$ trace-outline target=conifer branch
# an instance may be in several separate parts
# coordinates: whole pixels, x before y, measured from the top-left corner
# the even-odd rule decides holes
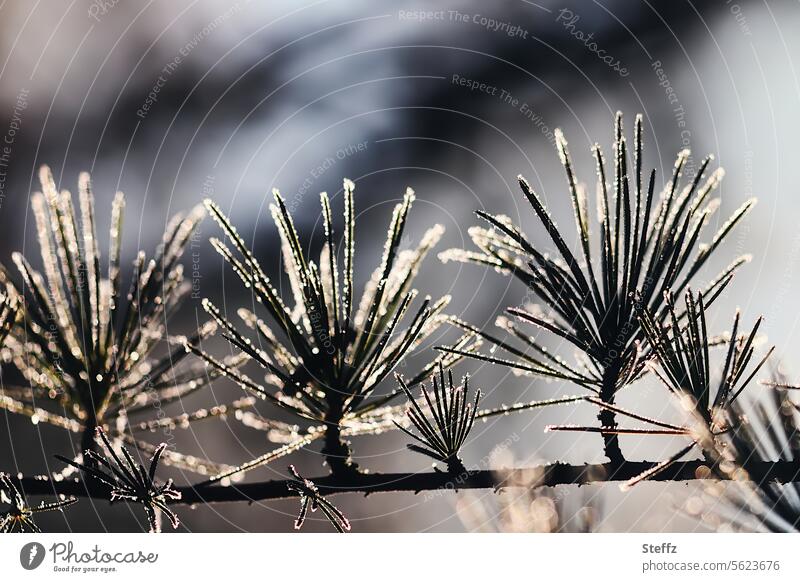
[[[543,487],[562,485],[585,485],[627,481],[657,467],[661,462],[647,461],[626,461],[620,465],[610,463],[575,465],[561,463],[504,470],[499,480],[500,473],[492,470],[469,470],[459,474],[445,472],[401,473],[360,473],[345,477],[328,475],[312,478],[322,496],[355,493],[367,495],[388,492],[412,492],[464,490],[471,489],[502,489],[505,484],[525,483]],[[187,504],[261,501],[298,496],[287,487],[296,480],[288,478],[261,482],[243,483],[227,486],[214,485],[174,487],[182,498],[171,503]],[[28,495],[50,495],[54,494],[101,499],[109,498],[106,490],[76,478],[54,481],[41,477],[11,478]],[[759,461],[745,464],[749,475],[755,483],[800,483],[800,460]],[[707,461],[701,460],[675,462],[649,480],[660,482],[678,482],[702,479],[727,479],[712,472]]]

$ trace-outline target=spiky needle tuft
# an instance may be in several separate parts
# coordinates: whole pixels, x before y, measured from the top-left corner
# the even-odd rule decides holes
[[[5,503],[11,506],[9,510],[0,516],[0,533],[41,533],[40,529],[33,520],[33,516],[38,513],[53,511],[61,511],[78,501],[75,497],[65,498],[52,502],[42,502],[38,505],[34,506],[29,505],[23,495],[8,475],[0,472],[0,502]]]
[[[576,178],[566,139],[560,131],[556,131],[556,147],[566,174],[579,240],[579,251],[575,252],[528,181],[520,175],[518,184],[556,250],[557,258],[552,258],[534,244],[508,217],[477,210],[477,215],[489,225],[470,229],[470,235],[479,252],[456,249],[440,254],[441,259],[477,263],[519,278],[551,312],[542,315],[523,307],[508,308],[508,313],[522,324],[531,324],[574,346],[581,355],[576,366],[549,353],[546,347],[505,319],[504,326],[524,345],[520,349],[514,342],[482,333],[482,337],[512,357],[507,359],[466,350],[441,349],[509,367],[521,372],[573,382],[595,393],[603,403],[613,405],[616,392],[643,374],[649,353],[642,345],[646,339],[636,314],[636,296],[657,321],[665,319],[668,308],[663,299],[665,290],[682,293],[756,201],[748,199],[723,225],[708,244],[700,244],[701,233],[720,202],[712,196],[723,175],[720,169],[705,177],[711,158],[705,158],[688,184],[681,186],[681,178],[690,155],[688,149],[679,152],[671,176],[658,196],[655,170],[643,175],[642,117],[637,115],[634,129],[633,172],[629,171],[628,146],[623,130],[622,114],[616,114],[612,181],[609,185],[606,160],[599,146],[592,148],[597,165],[599,234],[592,238],[586,192]],[[625,460],[617,440],[615,413],[608,407],[599,413],[606,454],[613,463]],[[702,291],[708,305],[718,296],[747,257],[742,256],[716,276]]]
[[[408,418],[419,434],[415,434],[397,422],[397,427],[419,443],[407,445],[409,449],[427,456],[446,464],[450,472],[458,473],[466,470],[458,455],[472,428],[477,414],[481,392],[477,389],[473,402],[469,404],[469,376],[464,376],[462,386],[454,386],[452,371],[448,370],[447,374],[440,363],[432,378],[432,398],[430,393],[423,385],[420,390],[425,402],[421,405],[415,400],[408,386],[398,374],[397,379],[407,397],[409,404],[407,411]]]
[[[316,485],[310,480],[299,475],[294,466],[290,464],[289,469],[295,480],[287,484],[288,488],[298,494],[300,498],[301,508],[294,524],[295,530],[300,530],[304,524],[309,512],[321,511],[339,533],[345,533],[351,530],[351,524],[344,514],[333,504],[321,495]]]
[[[221,329],[226,340],[261,367],[266,376],[263,383],[224,365],[191,341],[185,347],[252,394],[294,414],[303,423],[316,423],[293,441],[236,469],[241,473],[278,458],[317,439],[324,438],[323,452],[334,474],[356,471],[345,436],[357,432],[360,419],[374,419],[399,392],[380,395],[374,393],[386,377],[443,322],[440,314],[450,300],[448,296],[435,301],[427,297],[413,312],[411,306],[418,294],[412,285],[424,258],[439,239],[444,229],[438,225],[428,230],[414,250],[401,250],[401,243],[415,194],[409,189],[394,209],[381,261],[356,305],[354,295],[355,210],[353,182],[345,179],[343,189],[344,209],[343,266],[339,263],[330,198],[325,192],[320,197],[325,239],[318,262],[306,256],[286,202],[276,189],[271,211],[281,239],[285,273],[292,291],[290,299],[283,298],[233,225],[214,201],[206,200],[206,208],[221,227],[231,247],[220,239],[212,239],[212,244],[252,292],[266,315],[265,319],[247,310],[238,311],[246,326],[255,333],[256,341],[247,337],[207,299],[202,305]],[[431,366],[410,382],[418,383]],[[230,477],[231,472],[215,476],[215,480]]]
[[[22,299],[24,321],[11,329],[4,352],[29,382],[29,387],[5,387],[0,407],[38,421],[83,432],[82,450],[94,447],[94,428],[102,426],[116,435],[130,418],[160,412],[162,408],[205,387],[216,375],[198,364],[188,365],[182,346],[156,353],[166,338],[166,323],[191,288],[185,280],[180,258],[205,211],[198,206],[186,216],[176,215],[170,222],[154,257],[148,260],[144,252],[137,253],[127,293],[122,289],[121,240],[125,201],[122,192],[116,194],[112,208],[107,272],[104,277],[95,222],[94,198],[89,173],[79,175],[79,213],[69,192],[58,190],[49,167],[43,166],[40,172],[42,192],[33,194],[31,202],[36,223],[43,273],[38,272],[20,252],[12,255],[23,282],[18,288],[2,273],[11,295]],[[167,452],[164,460],[201,473],[217,472],[223,467],[203,460]],[[0,331],[8,331],[11,305],[6,299],[0,307],[3,319]],[[201,329],[194,341],[208,332]]]
[[[642,308],[639,316],[641,324],[654,353],[654,360],[649,366],[690,415],[692,421],[683,427],[641,416],[616,406],[598,402],[600,406],[651,425],[656,428],[637,431],[644,434],[666,434],[687,436],[693,441],[655,467],[626,482],[621,488],[626,489],[661,472],[696,448],[706,453],[715,448],[718,438],[730,429],[729,421],[732,408],[743,391],[752,381],[772,353],[772,347],[760,358],[756,360],[756,341],[762,318],[758,319],[748,333],[740,335],[740,315],[738,311],[735,316],[718,382],[712,377],[709,349],[710,340],[706,323],[706,307],[702,295],[694,296],[689,289],[685,294],[685,311],[678,312],[671,292],[664,293],[668,317],[664,324],[659,323],[651,313]]]
[[[85,456],[93,462],[79,463],[56,454],[58,459],[82,471],[92,479],[108,488],[111,502],[121,500],[141,504],[145,510],[151,534],[161,532],[161,514],[166,515],[174,530],[181,521],[168,505],[169,502],[179,500],[182,496],[173,486],[172,478],[159,485],[155,479],[160,460],[167,446],[164,442],[156,448],[150,461],[149,469],[145,470],[144,466],[136,461],[131,454],[124,446],[119,446],[119,454],[103,429],[97,427],[97,437],[102,443],[105,450],[104,456],[93,450],[85,450]]]

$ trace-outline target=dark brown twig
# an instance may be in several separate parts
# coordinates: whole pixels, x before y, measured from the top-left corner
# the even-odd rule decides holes
[[[614,482],[624,482],[658,465],[651,461],[626,461],[620,464],[598,464],[572,465],[559,463],[503,471],[501,479],[493,470],[469,470],[460,474],[440,472],[410,473],[364,473],[345,477],[328,475],[312,479],[321,495],[360,493],[367,495],[375,493],[407,491],[417,493],[425,491],[503,488],[505,483],[534,483],[539,486],[574,485]],[[294,480],[288,479],[225,486],[213,485],[175,487],[182,497],[176,503],[186,504],[255,501],[296,497],[297,493],[287,487]],[[107,490],[76,479],[68,479],[58,482],[39,477],[11,478],[28,495],[44,495],[59,494],[100,499],[107,498]],[[786,483],[800,481],[800,461],[758,461],[746,466],[751,479],[757,482],[777,481]],[[652,478],[653,481],[674,482],[701,479],[720,479],[710,469],[707,462],[700,460],[676,462]]]

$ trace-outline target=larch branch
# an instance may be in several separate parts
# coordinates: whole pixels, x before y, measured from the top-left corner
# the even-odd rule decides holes
[[[459,474],[442,472],[402,473],[360,473],[335,477],[330,475],[312,479],[322,495],[357,493],[367,495],[384,492],[412,492],[481,489],[501,489],[505,487],[575,485],[628,481],[658,464],[650,461],[626,461],[621,464],[596,464],[574,465],[560,463],[499,471],[487,470],[469,470]],[[191,504],[230,502],[250,502],[294,497],[298,495],[287,486],[292,480],[274,480],[225,486],[219,484],[176,487],[182,498],[174,503]],[[92,483],[86,483],[77,478],[55,481],[42,477],[24,477],[14,480],[26,495],[62,495],[100,499],[108,498],[107,490]],[[781,461],[747,463],[746,469],[754,481],[800,482],[800,461]],[[652,481],[677,482],[701,479],[719,479],[718,475],[709,470],[708,462],[700,460],[677,462],[653,477]]]

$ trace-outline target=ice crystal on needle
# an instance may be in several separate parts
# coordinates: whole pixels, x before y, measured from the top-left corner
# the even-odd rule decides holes
[[[7,294],[0,294],[0,347],[2,347],[6,337],[10,332],[14,325],[18,311],[17,301],[12,297]]]
[[[800,403],[791,397],[787,390],[797,389],[797,385],[788,387],[779,377],[777,385],[783,387],[769,391],[764,396],[734,405],[728,415],[730,429],[714,443],[715,449],[708,452],[718,461],[714,468],[722,475],[735,482],[736,486],[708,488],[721,498],[722,504],[715,507],[715,513],[747,530],[800,533],[800,484],[751,475],[748,468],[754,463],[781,460],[787,462],[797,461],[800,456]]]
[[[320,195],[325,240],[318,262],[311,260],[302,249],[299,235],[282,196],[275,190],[271,211],[281,239],[285,272],[292,291],[290,300],[283,298],[233,225],[212,200],[205,201],[208,211],[218,221],[233,249],[217,238],[211,242],[251,291],[266,314],[266,319],[241,308],[238,315],[257,338],[255,342],[246,336],[209,301],[204,301],[204,308],[218,324],[227,340],[261,366],[266,374],[262,384],[220,362],[190,341],[186,348],[202,357],[208,364],[254,394],[314,425],[293,441],[241,467],[249,470],[320,438],[326,439],[323,451],[333,471],[354,471],[347,442],[342,440],[349,430],[365,429],[358,419],[380,412],[399,392],[376,395],[375,390],[400,362],[442,323],[440,314],[450,299],[446,296],[436,301],[426,298],[411,312],[417,292],[412,286],[421,263],[444,231],[439,225],[429,229],[415,250],[399,249],[415,194],[409,189],[394,209],[381,261],[356,306],[354,284],[355,219],[354,184],[346,179],[343,187],[344,209],[343,266],[339,262],[330,201],[326,192]],[[408,382],[417,384],[428,370]]]
[[[301,529],[310,511],[315,513],[319,508],[326,517],[339,533],[344,533],[351,530],[351,523],[339,509],[321,495],[316,485],[310,480],[299,475],[294,466],[290,464],[289,469],[295,480],[287,484],[288,488],[300,495],[301,508],[294,525],[295,529]]]
[[[6,513],[0,515],[0,533],[42,533],[33,520],[33,514],[51,511],[60,511],[78,501],[74,498],[68,498],[53,502],[42,502],[36,506],[29,505],[22,494],[7,474],[0,473],[0,502],[12,506]]]
[[[208,374],[202,365],[182,363],[186,351],[178,345],[156,357],[156,347],[165,343],[165,323],[189,290],[179,261],[193,231],[205,213],[200,206],[185,216],[178,215],[169,222],[162,242],[151,260],[141,250],[135,259],[127,293],[122,291],[121,240],[124,204],[123,193],[117,193],[112,208],[107,275],[102,274],[100,250],[95,225],[94,198],[88,173],[79,175],[79,213],[75,208],[69,191],[58,191],[49,167],[39,172],[43,191],[32,196],[31,202],[36,222],[43,272],[36,271],[20,252],[12,255],[24,283],[14,288],[7,274],[3,273],[8,289],[23,300],[24,322],[14,328],[7,339],[5,352],[28,381],[30,386],[4,388],[0,407],[55,425],[84,432],[82,449],[92,448],[95,427],[103,426],[116,436],[129,416],[135,417],[174,402],[208,384],[215,374]],[[220,471],[220,465],[198,461],[195,467],[208,472]]]
[[[612,184],[608,183],[605,160],[599,145],[592,148],[596,160],[599,226],[598,245],[593,249],[587,198],[583,185],[578,182],[564,136],[556,130],[556,146],[565,171],[581,249],[576,254],[529,183],[519,175],[520,188],[558,253],[552,259],[505,216],[476,211],[489,227],[475,227],[468,231],[478,251],[450,250],[440,255],[441,259],[481,264],[518,278],[550,309],[546,314],[522,307],[509,308],[507,313],[524,325],[532,324],[576,348],[579,354],[576,365],[561,359],[507,318],[499,321],[512,338],[498,338],[478,329],[478,335],[510,356],[459,352],[522,372],[572,382],[594,393],[602,402],[613,405],[617,391],[643,374],[649,354],[645,334],[637,318],[636,302],[640,301],[659,322],[668,316],[663,291],[683,292],[756,201],[751,198],[732,214],[708,244],[700,244],[700,236],[720,202],[712,196],[723,175],[720,169],[703,179],[712,157],[705,158],[688,184],[681,186],[682,175],[690,155],[687,149],[678,154],[672,174],[658,198],[653,169],[646,180],[643,174],[642,117],[636,117],[634,136],[634,173],[629,172],[628,148],[622,125],[622,113],[616,114]],[[720,273],[702,291],[708,305],[724,289],[739,266],[747,260],[743,255]],[[616,434],[603,430],[606,454],[612,462],[624,461]],[[603,408],[598,417],[602,428],[616,428],[613,409]]]
[[[762,321],[760,317],[748,333],[740,335],[740,313],[736,313],[727,346],[725,357],[718,382],[712,380],[709,341],[706,323],[706,307],[701,293],[695,297],[688,289],[685,295],[685,310],[677,311],[672,293],[665,293],[664,301],[667,309],[668,319],[665,325],[658,322],[653,314],[642,308],[639,316],[643,329],[654,352],[654,360],[648,363],[655,374],[690,414],[692,421],[683,426],[648,418],[617,406],[600,401],[594,402],[599,406],[650,425],[655,428],[639,429],[625,429],[602,427],[609,433],[682,435],[691,438],[691,442],[667,459],[624,484],[621,488],[626,489],[643,480],[654,476],[682,458],[696,447],[707,454],[716,449],[717,439],[729,430],[730,413],[734,404],[770,356],[772,349],[756,360],[756,337]],[[585,430],[587,427],[550,427],[551,430]]]
[[[92,450],[85,451],[86,457],[94,463],[78,463],[62,456],[56,455],[58,459],[80,470],[109,489],[111,502],[122,500],[140,504],[145,508],[151,533],[161,532],[161,514],[166,515],[173,528],[177,528],[180,522],[178,517],[168,506],[168,502],[180,500],[181,494],[172,486],[172,479],[160,484],[154,480],[162,456],[167,446],[164,442],[156,447],[151,459],[149,469],[145,470],[144,466],[136,461],[128,450],[123,445],[118,453],[102,429],[98,427],[97,434],[103,445],[107,455],[102,455]]]
[[[53,475],[2,477],[0,520],[0,530],[34,529],[32,514],[65,506],[70,500],[30,508],[21,494],[54,491],[142,506],[151,531],[158,531],[163,515],[177,528],[176,504],[299,498],[298,530],[317,509],[340,531],[350,530],[349,520],[328,500],[332,494],[484,488],[515,489],[523,494],[482,507],[471,503],[459,513],[499,509],[502,529],[549,531],[594,526],[592,498],[566,523],[561,518],[563,493],[549,487],[626,479],[623,490],[651,477],[666,481],[705,479],[720,498],[726,480],[744,495],[723,495],[730,514],[766,530],[798,529],[798,405],[783,392],[797,387],[776,381],[773,401],[744,410],[740,396],[770,355],[760,355],[759,322],[742,334],[738,313],[730,335],[708,335],[705,311],[724,291],[747,256],[738,257],[695,295],[688,288],[755,202],[747,200],[704,245],[704,231],[721,202],[714,195],[722,170],[706,175],[711,158],[704,159],[687,184],[682,176],[691,163],[688,150],[681,151],[663,189],[656,190],[655,171],[643,175],[642,118],[637,116],[630,153],[618,114],[614,134],[613,176],[607,177],[603,154],[596,145],[598,233],[590,234],[590,211],[583,185],[577,181],[564,136],[556,131],[556,148],[565,171],[577,229],[574,244],[563,234],[530,184],[520,177],[521,190],[556,254],[552,255],[505,216],[477,212],[488,225],[468,230],[477,251],[447,250],[440,258],[481,264],[520,279],[543,306],[523,304],[497,318],[498,333],[443,314],[450,298],[421,298],[413,286],[421,264],[442,235],[441,225],[429,229],[416,247],[405,242],[414,193],[408,189],[392,215],[380,262],[358,298],[355,289],[355,227],[354,184],[346,179],[341,194],[344,222],[339,232],[328,194],[321,193],[322,245],[302,243],[286,202],[276,190],[270,208],[281,245],[265,250],[272,264],[264,266],[214,201],[204,205],[225,235],[210,242],[252,297],[251,309],[219,309],[207,298],[201,304],[209,318],[191,337],[167,335],[166,323],[188,289],[179,261],[204,209],[173,219],[153,259],[137,254],[129,284],[119,261],[123,195],[114,200],[107,273],[101,266],[89,175],[81,174],[76,205],[68,192],[59,192],[48,169],[41,170],[43,192],[31,198],[42,255],[38,272],[19,252],[13,257],[22,279],[19,285],[0,267],[0,337],[4,366],[16,365],[29,385],[0,386],[0,409],[84,436],[80,454],[61,458],[69,469]],[[597,425],[551,425],[545,430],[601,434],[608,463],[580,465],[561,462],[496,471],[497,459],[469,471],[461,459],[476,422],[582,401],[599,410]],[[170,432],[205,420],[228,418],[260,432],[273,444],[236,466],[216,464],[146,442],[147,433]],[[578,386],[578,393],[479,409],[480,393],[470,394],[467,378],[458,387],[449,368],[465,357]],[[399,429],[415,441],[408,447],[446,466],[429,472],[370,473],[352,460],[349,438]],[[618,405],[617,394],[649,372],[661,380],[689,418],[670,422]],[[319,442],[330,474],[306,479],[290,466],[291,478],[224,487],[247,472]],[[621,434],[684,439],[674,454],[641,461],[626,461],[618,442]],[[185,398],[224,376],[246,391],[237,399],[197,410],[184,408]],[[461,335],[419,370],[409,358],[446,321]],[[188,469],[209,477],[184,488],[155,479],[160,463]],[[547,349],[530,324],[577,349],[574,361]],[[217,357],[203,344],[217,332],[228,342],[229,357]],[[685,305],[676,307],[673,297],[685,293]],[[712,357],[720,360],[719,374],[713,374]],[[387,380],[394,371],[401,387]],[[149,468],[138,459],[151,455]],[[420,386],[432,374],[432,387]],[[690,453],[703,457],[681,462]]]
[[[446,464],[450,472],[464,471],[464,466],[458,455],[474,423],[481,394],[480,390],[475,392],[474,402],[469,403],[469,377],[464,375],[463,386],[455,387],[451,370],[446,373],[440,363],[437,372],[432,377],[432,394],[422,386],[421,392],[427,407],[427,414],[414,398],[410,390],[399,375],[397,379],[408,399],[409,404],[407,415],[419,434],[415,434],[398,423],[397,427],[415,440],[420,444],[409,444],[407,448]]]

